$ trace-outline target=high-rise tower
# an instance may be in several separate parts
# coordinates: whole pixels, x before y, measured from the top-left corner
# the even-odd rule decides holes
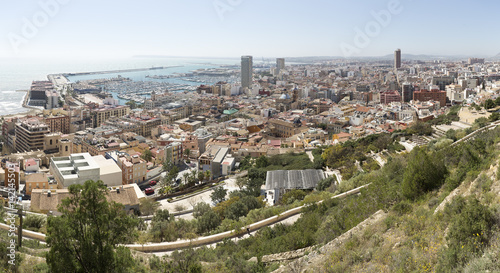
[[[285,68],[285,59],[283,58],[277,58],[276,61],[276,76],[279,76],[280,71],[284,70]]]
[[[242,56],[241,59],[241,82],[242,88],[250,88],[252,81],[253,69],[253,65],[252,56]]]
[[[394,52],[394,68],[397,69],[401,67],[401,51],[402,50],[398,49]]]

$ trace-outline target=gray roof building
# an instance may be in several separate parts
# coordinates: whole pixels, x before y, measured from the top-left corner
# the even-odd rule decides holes
[[[266,190],[283,189],[312,189],[316,187],[317,183],[321,180],[325,178],[324,172],[322,170],[312,169],[306,170],[284,170],[268,171],[267,173],[265,187]]]

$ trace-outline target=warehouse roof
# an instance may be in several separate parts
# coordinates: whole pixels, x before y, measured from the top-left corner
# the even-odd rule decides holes
[[[325,178],[324,172],[321,170],[311,169],[306,170],[285,170],[269,171],[267,172],[265,188],[266,190],[279,189],[312,189],[316,187],[317,183],[321,180]]]

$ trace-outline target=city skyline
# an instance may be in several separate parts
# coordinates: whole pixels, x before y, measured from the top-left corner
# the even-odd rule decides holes
[[[0,58],[27,58],[40,56],[65,58],[72,57],[129,57],[139,55],[187,56],[200,57],[238,57],[243,55],[274,57],[337,56],[343,57],[382,56],[389,54],[396,48],[402,48],[406,53],[432,55],[460,55],[476,57],[491,57],[500,53],[500,37],[490,34],[488,26],[495,24],[495,13],[500,3],[492,1],[480,2],[489,8],[471,8],[469,3],[397,0],[379,1],[359,1],[355,4],[338,1],[325,2],[321,1],[275,1],[271,2],[235,0],[193,1],[189,3],[174,1],[155,1],[140,5],[134,1],[111,2],[56,0],[43,0],[29,3],[3,2],[0,6],[7,13],[0,17],[0,21],[5,27],[1,29]],[[474,37],[464,39],[467,33],[475,33]],[[423,20],[425,14],[433,14],[429,19]],[[464,18],[457,18],[455,14],[465,14]]]

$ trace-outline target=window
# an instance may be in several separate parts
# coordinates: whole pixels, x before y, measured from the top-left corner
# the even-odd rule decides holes
[[[68,146],[65,146],[65,150],[67,153],[68,149]]]
[[[50,140],[50,145],[54,144],[53,143],[53,140],[51,138]]]

